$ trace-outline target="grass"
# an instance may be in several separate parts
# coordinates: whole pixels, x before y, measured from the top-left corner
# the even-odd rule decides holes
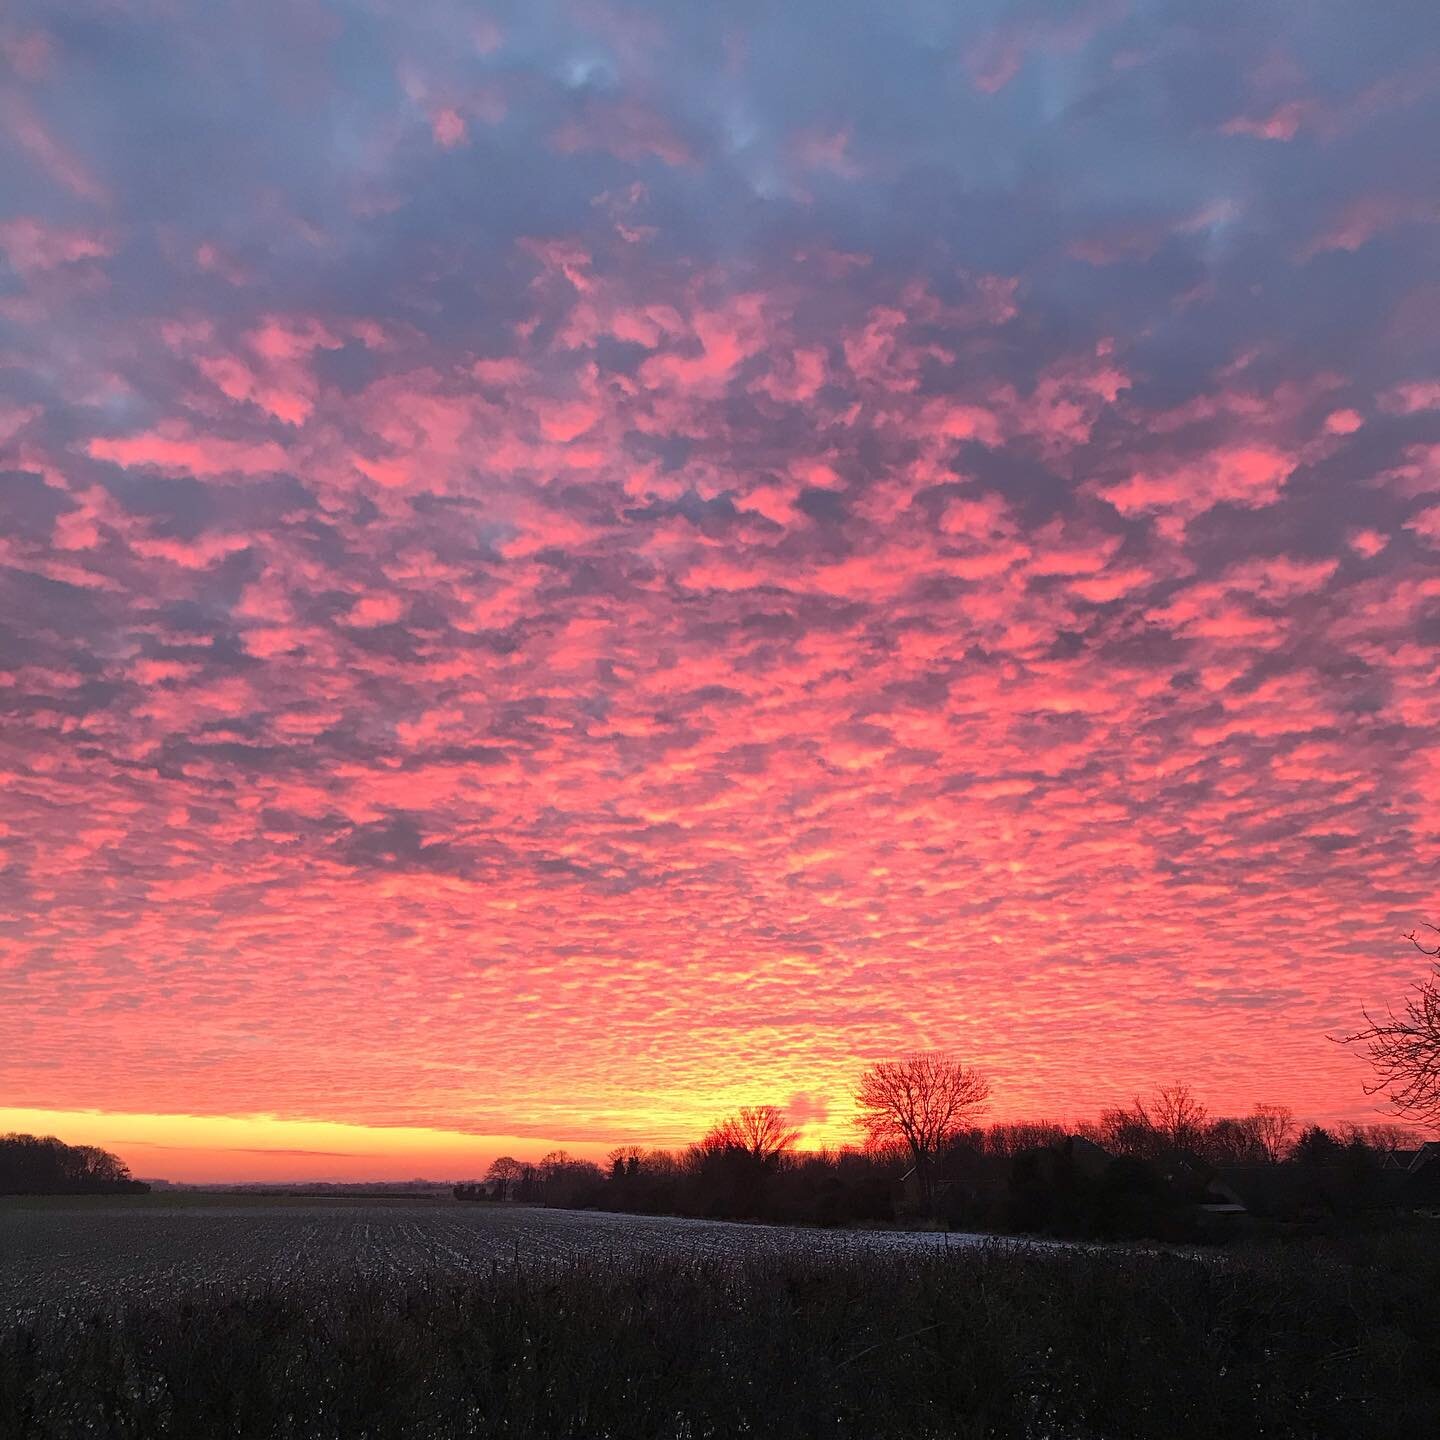
[[[0,1336],[0,1435],[7,1437],[360,1437],[769,1437],[1032,1437],[1036,1440],[1137,1437],[1296,1436],[1376,1440],[1437,1433],[1440,1422],[1440,1261],[1434,1236],[1410,1234],[1340,1250],[1297,1247],[1213,1258],[1159,1254],[1019,1251],[985,1247],[953,1254],[725,1262],[671,1259],[567,1262],[408,1285],[254,1286],[158,1305],[77,1312],[56,1306]]]

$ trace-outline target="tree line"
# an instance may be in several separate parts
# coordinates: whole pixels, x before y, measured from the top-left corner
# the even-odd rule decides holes
[[[115,1155],[99,1147],[87,1145],[67,1145],[55,1137],[16,1133],[0,1134],[0,1194],[41,1195],[99,1193],[149,1193],[150,1185],[133,1179],[126,1164]]]
[[[1302,1128],[1282,1104],[1257,1104],[1248,1115],[1212,1117],[1187,1086],[1173,1085],[1075,1126],[1053,1121],[977,1123],[985,1086],[973,1070],[948,1056],[925,1054],[885,1063],[867,1072],[858,1093],[872,1104],[860,1112],[864,1144],[811,1151],[797,1149],[798,1133],[775,1106],[746,1107],[717,1122],[697,1142],[681,1150],[617,1147],[602,1165],[556,1150],[534,1163],[501,1156],[482,1181],[455,1187],[459,1198],[619,1211],[833,1226],[936,1222],[959,1228],[1111,1238],[1205,1239],[1205,1203],[1217,1178],[1246,1176],[1251,1210],[1277,1219],[1353,1220],[1376,1200],[1386,1157],[1420,1145],[1419,1132],[1399,1124]]]

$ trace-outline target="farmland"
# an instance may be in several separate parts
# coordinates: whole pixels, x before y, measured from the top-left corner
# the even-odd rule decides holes
[[[301,1285],[344,1277],[395,1284],[428,1276],[461,1279],[499,1267],[635,1257],[732,1261],[804,1256],[838,1258],[872,1250],[931,1250],[964,1244],[974,1237],[908,1233],[817,1231],[681,1219],[435,1201],[297,1200],[181,1193],[119,1198],[89,1197],[61,1201],[0,1199],[0,1316],[18,1316],[49,1300],[75,1305],[156,1300],[192,1290],[220,1291],[251,1284]]]
[[[988,1436],[1041,1440],[1242,1434],[1373,1440],[1440,1429],[1440,1257],[1433,1234],[1416,1232],[1198,1256],[1154,1250],[1040,1246],[928,1234],[831,1232],[448,1202],[162,1196],[0,1202],[0,1440],[59,1440],[63,1437],[353,1437],[673,1440],[765,1434],[771,1440]]]

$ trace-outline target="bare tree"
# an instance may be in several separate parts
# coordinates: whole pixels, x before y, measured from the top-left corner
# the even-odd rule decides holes
[[[1256,1140],[1269,1164],[1276,1164],[1285,1157],[1295,1132],[1294,1114],[1288,1106],[1264,1103],[1255,1105],[1249,1120]]]
[[[1341,1038],[1344,1043],[1362,1045],[1376,1075],[1375,1083],[1366,1087],[1367,1094],[1385,1092],[1396,1113],[1431,1127],[1440,1128],[1440,965],[1435,966],[1432,973],[1416,983],[1401,1015],[1390,1009],[1379,1019],[1364,1011],[1365,1028]],[[1414,931],[1405,937],[1428,958],[1440,958],[1440,945],[1426,945]],[[1426,928],[1440,936],[1440,926],[1426,924]]]
[[[540,1197],[546,1205],[562,1208],[574,1208],[584,1203],[587,1198],[592,1197],[603,1177],[603,1172],[592,1162],[573,1157],[563,1150],[553,1150],[544,1155],[538,1166],[538,1189]]]
[[[1208,1110],[1182,1082],[1158,1089],[1148,1107],[1138,1098],[1135,1103],[1137,1112],[1148,1117],[1151,1124],[1169,1150],[1198,1152],[1203,1149],[1208,1120]]]
[[[1415,1149],[1421,1144],[1421,1133],[1412,1127],[1392,1123],[1382,1122],[1351,1127],[1354,1136],[1359,1138],[1370,1148],[1381,1155]]]
[[[958,1131],[982,1111],[991,1091],[989,1081],[975,1069],[945,1055],[922,1052],[896,1061],[877,1062],[862,1074],[855,1097],[860,1112],[856,1120],[872,1147],[903,1143],[910,1151],[925,1210],[933,1213],[935,1162]]]
[[[514,1187],[521,1178],[524,1168],[519,1161],[509,1156],[500,1156],[493,1161],[485,1177],[486,1181],[496,1185],[496,1198],[502,1201],[512,1196]]]
[[[1039,1120],[994,1123],[981,1133],[980,1147],[985,1154],[1012,1158],[1026,1151],[1057,1146],[1065,1141],[1069,1132],[1060,1122]]]
[[[664,1149],[653,1149],[643,1152],[639,1159],[639,1166],[646,1174],[672,1181],[683,1173],[684,1167],[682,1158],[672,1151]]]
[[[794,1148],[799,1139],[800,1130],[789,1126],[782,1111],[772,1104],[753,1107],[743,1107],[734,1115],[716,1123],[700,1142],[701,1150],[735,1149],[744,1151],[767,1166],[773,1164],[779,1156]]]
[[[1113,1155],[1151,1160],[1158,1157],[1164,1146],[1148,1112],[1137,1099],[1134,1109],[1111,1107],[1102,1111],[1096,1122],[1082,1122],[1077,1128],[1077,1133],[1094,1142]]]
[[[1159,1160],[1183,1151],[1204,1155],[1209,1129],[1208,1111],[1184,1084],[1178,1083],[1157,1090],[1149,1101],[1136,1097],[1130,1108],[1116,1107],[1102,1111],[1097,1125],[1080,1127],[1080,1133],[1095,1140],[1111,1153],[1150,1160]]]
[[[1254,1115],[1240,1118],[1220,1117],[1211,1122],[1204,1137],[1203,1158],[1215,1165],[1249,1165],[1266,1163],[1267,1153],[1260,1139]]]

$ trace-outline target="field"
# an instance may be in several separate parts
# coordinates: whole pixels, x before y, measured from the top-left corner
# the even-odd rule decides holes
[[[992,1243],[931,1235],[849,1234],[436,1202],[290,1202],[161,1196],[119,1200],[0,1202],[0,1439],[282,1437],[288,1440],[500,1440],[693,1440],[751,1436],[774,1440],[1127,1440],[1213,1440],[1218,1434],[1380,1440],[1440,1433],[1440,1236],[1424,1232],[1205,1255]]]
[[[453,1279],[490,1274],[495,1267],[638,1257],[725,1261],[852,1256],[860,1251],[935,1250],[976,1242],[977,1237],[916,1233],[823,1231],[449,1201],[295,1200],[184,1193],[145,1196],[0,1200],[0,1320],[20,1318],[47,1301],[76,1306],[154,1301],[198,1291],[221,1292],[252,1284],[303,1285],[347,1278],[394,1284],[428,1277]]]

